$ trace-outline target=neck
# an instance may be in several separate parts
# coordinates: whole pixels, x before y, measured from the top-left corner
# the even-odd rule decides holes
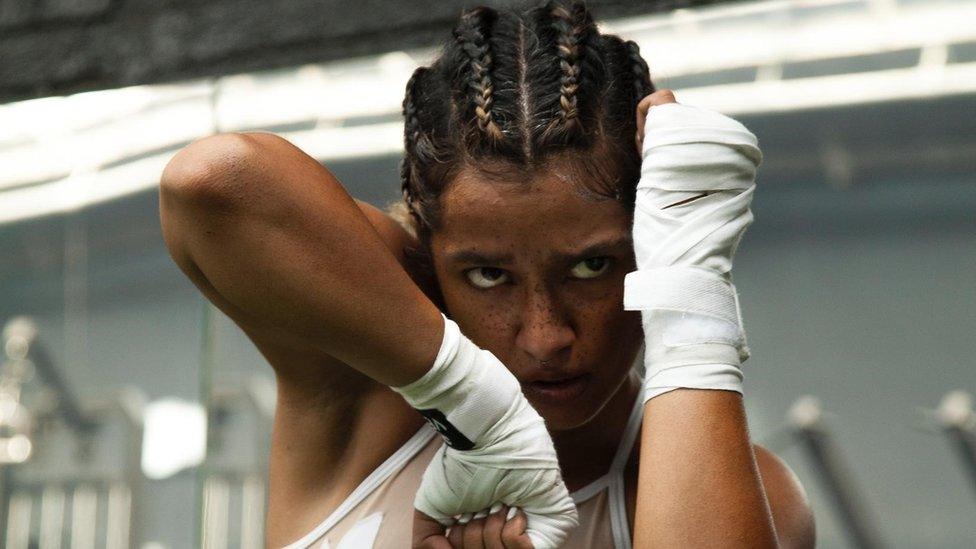
[[[581,426],[570,430],[556,432],[552,434],[564,479],[570,491],[574,491],[587,485],[606,473],[610,467],[624,433],[630,413],[640,387],[640,380],[636,372],[630,371],[609,401],[592,420]]]

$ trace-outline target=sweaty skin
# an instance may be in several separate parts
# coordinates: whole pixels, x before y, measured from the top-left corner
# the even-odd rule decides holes
[[[486,192],[462,186],[445,202],[452,222],[435,242],[435,256],[448,257],[454,246],[481,249],[488,255],[510,254],[515,259],[505,271],[507,283],[480,296],[449,278],[470,265],[445,261],[437,268],[448,305],[478,304],[468,321],[494,347],[510,349],[503,362],[522,380],[540,370],[539,361],[565,356],[566,370],[594,372],[594,386],[571,406],[553,407],[531,401],[549,423],[570,491],[584,485],[605,472],[623,429],[629,407],[639,386],[623,367],[643,335],[638,312],[622,311],[622,276],[635,268],[627,250],[620,251],[619,264],[603,276],[575,284],[561,295],[559,282],[543,283],[547,253],[562,244],[551,235],[579,241],[606,230],[607,241],[630,233],[630,223],[624,211],[613,208],[616,203],[595,204],[580,200],[559,183],[559,175],[541,176],[534,182],[538,187],[515,193],[516,185],[496,185]],[[811,547],[814,539],[811,516],[802,488],[792,471],[769,451],[750,445],[741,395],[728,391],[678,390],[646,403],[642,435],[627,470],[627,508],[634,534],[634,547],[687,546]],[[495,514],[450,532],[455,547],[505,547],[499,525],[505,522]],[[636,145],[640,151],[645,117],[651,107],[676,101],[670,90],[662,90],[645,98],[638,106]],[[517,283],[538,285],[530,300],[523,298]],[[609,403],[594,418],[590,415],[605,402],[604,395],[612,395]],[[603,299],[616,299],[614,307],[600,306]],[[588,363],[586,356],[613,357]],[[501,218],[517,220],[499,227]],[[418,521],[414,529],[426,529],[428,525]]]
[[[353,200],[329,170],[285,140],[270,134],[220,134],[194,142],[175,156],[162,176],[160,213],[166,243],[175,261],[200,290],[248,335],[275,370],[278,392],[269,471],[268,546],[283,546],[299,538],[332,512],[365,477],[417,431],[423,419],[385,385],[401,385],[419,377],[429,368],[440,342],[441,320],[425,281],[405,268],[403,248],[417,243],[381,211]],[[448,312],[475,343],[494,352],[526,386],[544,373],[588,375],[586,392],[574,406],[553,405],[526,394],[550,425],[567,484],[571,490],[594,480],[607,470],[638,386],[628,373],[641,336],[639,315],[621,309],[622,279],[634,261],[628,245],[598,252],[620,260],[603,273],[599,260],[575,270],[569,254],[593,243],[629,236],[629,220],[615,202],[595,202],[555,176],[572,177],[555,164],[549,173],[508,188],[466,173],[445,196],[445,230],[434,237],[434,263]],[[716,470],[753,464],[742,445],[744,420],[728,412],[741,404],[717,400],[707,416],[729,435],[719,440],[707,434],[708,425],[686,424],[693,448],[661,446],[666,455],[653,457],[680,468],[698,451],[712,452],[705,462]],[[805,525],[802,490],[781,463],[756,451],[780,539]],[[446,255],[462,245],[477,252],[512,253],[509,264],[493,267],[510,272],[511,280],[487,290],[474,287],[459,269],[468,268]],[[662,497],[644,501],[649,515],[660,505],[676,533],[702,518],[686,510],[696,487],[678,485]],[[628,508],[633,518],[637,497],[637,461],[633,458],[628,477]],[[647,416],[688,420],[670,412],[653,410],[651,402]],[[667,427],[644,430],[682,439]],[[723,444],[730,440],[737,452],[726,458]],[[483,271],[477,282],[495,278],[496,271]],[[515,526],[503,528],[515,539],[521,534]],[[468,523],[487,531],[487,520]],[[758,479],[754,470],[745,476],[747,484]],[[718,486],[729,493],[739,481],[724,485]],[[722,510],[711,501],[700,509]],[[743,501],[754,502],[753,485]],[[648,477],[671,473],[651,470]]]

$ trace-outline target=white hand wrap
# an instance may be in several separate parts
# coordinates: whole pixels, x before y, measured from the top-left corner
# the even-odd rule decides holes
[[[737,295],[731,280],[732,260],[741,237],[753,218],[750,207],[755,185],[756,171],[763,158],[755,136],[740,123],[721,114],[692,106],[671,103],[651,107],[645,122],[641,179],[637,188],[633,235],[638,270],[625,276],[624,309],[641,310],[645,333],[645,401],[676,388],[722,389],[742,392],[741,362],[749,356]]]
[[[577,512],[562,478],[555,451],[544,421],[523,396],[518,381],[491,352],[479,348],[461,333],[456,323],[445,317],[444,339],[431,370],[418,380],[408,385],[394,388],[443,435],[447,444],[438,451],[425,472],[415,500],[415,508],[447,526],[454,525],[454,515],[481,511],[498,502],[522,508],[528,519],[527,534],[536,549],[559,547],[578,524]]]

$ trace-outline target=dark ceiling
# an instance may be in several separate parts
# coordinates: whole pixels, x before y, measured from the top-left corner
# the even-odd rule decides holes
[[[0,0],[0,102],[93,90],[270,69],[405,48],[434,45],[446,38],[461,8],[479,4],[498,6],[532,3],[509,0],[413,0],[409,1],[359,0],[280,0]],[[589,0],[588,4],[600,19],[665,11],[682,7],[719,3],[714,0]]]

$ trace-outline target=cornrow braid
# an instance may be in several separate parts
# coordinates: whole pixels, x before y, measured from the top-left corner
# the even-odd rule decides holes
[[[417,176],[413,163],[429,161],[433,147],[422,129],[419,112],[415,99],[419,82],[431,70],[426,67],[420,67],[414,71],[407,83],[402,108],[404,119],[404,149],[406,153],[401,163],[400,169],[401,181],[401,192],[410,213],[418,222],[423,220],[420,211],[414,203],[419,198],[412,188],[413,184],[420,188],[419,182],[413,181]]]
[[[494,119],[492,111],[494,86],[492,80],[492,71],[493,61],[488,36],[489,30],[495,18],[495,11],[480,6],[462,14],[460,25],[455,30],[455,38],[458,45],[467,57],[467,87],[470,92],[478,127],[483,132],[493,141],[498,142],[504,140],[504,134],[498,124]]]
[[[541,0],[542,4],[528,8],[477,8],[464,12],[440,56],[428,67],[417,70],[407,85],[403,104],[405,157],[401,169],[402,214],[408,212],[421,245],[429,247],[431,236],[443,225],[442,195],[462,174],[490,185],[492,181],[529,179],[557,165],[570,176],[568,184],[582,186],[591,194],[614,199],[631,207],[640,170],[640,154],[634,146],[637,101],[654,89],[636,45],[599,31],[582,0]]]
[[[550,11],[553,18],[552,26],[557,30],[557,51],[562,71],[560,95],[561,116],[564,122],[571,121],[575,122],[578,116],[577,103],[578,78],[581,70],[579,44],[583,29],[575,16],[567,7],[560,4],[555,4]]]
[[[549,121],[538,143],[543,144],[553,139],[557,143],[565,144],[578,139],[581,145],[590,142],[583,136],[593,133],[599,133],[599,127],[590,127],[599,123],[598,108],[599,99],[595,97],[603,87],[607,79],[599,41],[595,39],[598,35],[593,19],[582,2],[567,2],[555,0],[543,7],[555,47],[554,51],[558,64],[558,95],[553,114],[555,118]]]

